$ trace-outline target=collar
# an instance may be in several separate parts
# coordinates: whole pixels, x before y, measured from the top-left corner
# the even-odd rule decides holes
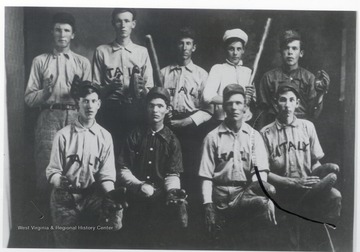
[[[130,42],[125,46],[120,45],[115,39],[111,44],[112,49],[113,51],[117,51],[123,49],[124,49],[129,52],[131,53],[134,49],[134,45],[135,45],[130,39]]]
[[[275,124],[276,126],[279,131],[286,128],[287,127],[292,127],[294,128],[299,126],[299,121],[296,116],[294,116],[294,120],[289,124],[285,124],[281,123],[276,117]]]
[[[77,119],[73,124],[75,132],[76,132],[80,133],[88,130],[88,131],[94,135],[99,135],[100,131],[100,126],[95,120],[94,123],[90,128],[85,128],[79,121],[79,119]]]
[[[64,55],[66,59],[70,59],[72,55],[72,51],[70,49],[66,52],[65,53],[63,52],[59,52],[54,48],[52,53],[53,57],[54,58],[58,57],[63,54]]]
[[[236,133],[227,127],[226,123],[225,122],[224,120],[219,126],[218,130],[219,134],[234,134],[232,135],[238,134]],[[249,134],[250,131],[247,124],[244,121],[239,131],[240,132],[242,132],[246,134]]]
[[[174,70],[177,70],[182,68],[183,67],[187,70],[192,73],[195,69],[195,64],[191,61],[185,66],[181,66],[177,64],[178,65],[171,65],[170,68],[170,72]]]
[[[172,133],[168,127],[164,125],[164,127],[160,130],[156,132],[155,133],[156,136],[160,136],[162,138],[168,143],[170,143],[171,137]],[[147,132],[147,135],[151,135],[155,132],[149,127],[146,132]]]
[[[226,63],[230,65],[235,67],[238,66],[242,66],[243,65],[243,61],[241,59],[238,64],[235,64],[231,62],[227,59],[226,58]]]

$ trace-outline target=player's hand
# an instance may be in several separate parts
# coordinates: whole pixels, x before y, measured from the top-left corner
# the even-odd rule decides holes
[[[45,79],[43,85],[44,83],[44,91],[46,96],[50,96],[52,93],[54,89],[55,82],[53,80],[53,76],[51,73],[50,77]]]
[[[326,93],[328,91],[330,83],[330,78],[326,71],[322,70],[321,70],[319,71],[318,71],[316,76],[315,83],[315,88],[318,92],[322,93]]]
[[[213,203],[208,203],[204,205],[205,209],[205,223],[206,229],[211,235],[214,231],[215,233],[216,225],[216,211],[215,207]]]
[[[155,190],[153,186],[147,183],[143,183],[142,185],[141,183],[140,190],[140,194],[145,197],[150,197],[154,194]]]
[[[254,99],[255,95],[255,86],[251,85],[250,86],[246,86],[245,88],[245,92],[246,102],[247,104],[251,102],[250,101]]]
[[[65,176],[62,176],[54,175],[51,180],[51,182],[55,188],[67,189],[72,187],[70,180]]]
[[[123,89],[123,84],[121,80],[117,78],[113,78],[115,79],[112,79],[108,86],[111,91],[121,91],[122,93]]]
[[[146,95],[147,94],[147,90],[145,86],[146,84],[146,79],[140,75],[138,75],[136,79],[137,80],[137,84],[140,96]]]
[[[167,192],[166,201],[166,205],[178,205],[186,201],[187,195],[184,189],[171,189]]]
[[[268,208],[267,217],[269,221],[275,225],[277,225],[277,223],[275,215],[275,207],[272,201],[270,200],[268,200]]]
[[[311,189],[313,185],[314,185],[320,181],[320,178],[317,176],[308,176],[310,177],[302,178],[290,178],[290,182],[295,188],[302,189]]]

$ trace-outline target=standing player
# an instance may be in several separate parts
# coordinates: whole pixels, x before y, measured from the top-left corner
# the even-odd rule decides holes
[[[222,226],[218,221],[220,215],[226,215],[226,220],[230,223],[242,216],[253,218],[260,215],[260,219],[276,224],[273,202],[263,195],[256,177],[253,165],[257,165],[260,175],[267,190],[270,194],[274,194],[275,190],[273,186],[266,183],[268,170],[269,170],[266,149],[260,134],[243,121],[246,113],[245,91],[239,84],[230,84],[223,89],[223,107],[226,114],[225,120],[216,128],[207,135],[203,143],[201,164],[199,174],[202,180],[202,190],[206,224],[209,232],[215,232],[217,226]]]
[[[79,76],[83,80],[91,80],[91,66],[88,59],[71,51],[70,47],[71,41],[75,36],[75,19],[71,14],[62,12],[54,15],[52,21],[52,33],[54,45],[52,52],[43,54],[38,56],[33,60],[30,74],[25,94],[25,101],[28,106],[33,107],[39,107],[41,110],[35,129],[35,154],[37,194],[44,203],[47,204],[50,191],[45,174],[46,167],[49,163],[51,148],[54,137],[57,131],[74,121],[77,116],[77,108],[74,100],[70,95],[70,91],[75,75]]]
[[[131,129],[142,121],[143,114],[140,100],[153,85],[153,79],[152,68],[147,49],[144,47],[134,44],[131,39],[131,34],[136,25],[136,13],[134,9],[125,9],[115,8],[112,13],[112,25],[114,29],[116,38],[113,42],[99,46],[95,52],[93,64],[93,81],[102,86],[103,104],[102,108],[99,114],[99,122],[113,135],[114,141],[115,153],[118,152],[121,141]],[[135,96],[131,86],[136,86],[139,93]],[[139,69],[139,73],[133,73],[135,68]]]
[[[295,115],[299,118],[311,120],[317,119],[323,109],[322,96],[329,90],[330,79],[328,74],[323,70],[319,71],[316,77],[310,72],[299,65],[299,61],[304,55],[303,42],[299,33],[294,30],[287,30],[280,36],[280,50],[283,63],[281,67],[276,68],[264,74],[259,85],[259,101],[260,107],[264,114],[262,115],[263,121],[259,123],[263,126],[274,121],[278,112],[277,107],[277,102],[275,98],[278,86],[283,82],[292,81],[298,86],[299,92],[299,105],[295,111]]]
[[[53,223],[52,223],[55,228],[54,234],[56,246],[69,248],[79,246],[79,234],[84,231],[77,226],[91,226],[95,227],[101,223],[106,225],[111,230],[116,230],[122,227],[122,208],[121,204],[115,202],[117,191],[114,190],[114,184],[116,176],[115,164],[112,138],[109,132],[96,123],[95,117],[101,104],[99,97],[100,93],[100,87],[86,80],[80,85],[77,100],[79,108],[79,117],[71,124],[63,128],[56,134],[51,152],[50,162],[46,170],[46,175],[49,182],[53,187],[50,203]],[[59,229],[56,227],[62,227],[65,229]]]
[[[278,85],[276,98],[278,115],[274,122],[264,127],[261,132],[268,150],[270,166],[269,181],[276,187],[277,193],[276,198],[278,203],[293,212],[301,214],[308,217],[318,218],[333,223],[340,216],[341,204],[341,195],[339,191],[333,187],[337,179],[337,174],[340,168],[335,164],[329,163],[321,165],[319,161],[324,155],[317,136],[315,128],[312,122],[304,119],[300,119],[295,116],[295,111],[300,105],[300,93],[297,84],[292,81],[288,81]]]
[[[170,126],[180,141],[182,149],[184,165],[184,172],[182,179],[184,187],[189,194],[189,199],[195,199],[194,197],[200,193],[197,173],[200,153],[201,143],[205,135],[207,122],[211,117],[211,109],[204,106],[202,99],[202,92],[208,75],[206,71],[192,62],[192,55],[196,50],[197,46],[196,41],[196,33],[191,29],[186,27],[179,30],[176,39],[176,44],[177,58],[175,64],[170,65],[162,69],[164,87],[168,89],[170,93],[170,104],[173,108],[170,122]],[[196,200],[196,204],[200,201]],[[189,205],[194,207],[194,204]]]
[[[251,75],[251,69],[247,67],[243,66],[242,57],[245,51],[245,47],[248,41],[248,36],[242,29],[232,29],[225,32],[223,37],[224,47],[226,55],[226,62],[222,64],[216,64],[211,69],[204,90],[204,100],[206,103],[213,104],[215,108],[214,113],[214,118],[219,121],[223,121],[225,117],[225,114],[222,107],[223,99],[222,94],[223,90],[227,85],[235,83],[245,88],[246,96],[246,102],[249,103],[255,99],[255,87],[249,83]]]
[[[170,95],[166,89],[161,87],[155,87],[147,94],[147,111],[148,123],[132,131],[127,138],[117,163],[119,171],[118,181],[128,189],[129,195],[129,207],[125,217],[125,224],[131,239],[134,241],[134,245],[147,248],[155,248],[164,244],[168,240],[181,238],[173,233],[177,230],[179,226],[187,227],[187,217],[185,196],[185,191],[180,189],[180,173],[183,171],[181,149],[178,139],[176,137],[168,127],[164,125],[164,117],[169,111]]]

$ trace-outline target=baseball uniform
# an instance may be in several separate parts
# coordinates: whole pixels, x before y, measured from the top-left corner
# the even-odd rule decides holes
[[[146,82],[145,87],[149,90],[154,86],[153,81],[153,72],[147,49],[146,48],[135,44],[131,41],[125,47],[120,45],[115,41],[108,44],[100,45],[95,51],[93,63],[93,81],[103,87],[110,84],[113,79],[119,79],[124,87],[122,92],[117,91],[110,93],[107,97],[103,97],[103,105],[100,110],[98,119],[100,124],[104,126],[112,135],[114,140],[115,154],[119,151],[121,142],[130,131],[139,124],[143,123],[144,116],[142,112],[142,106],[136,103],[132,104],[127,103],[124,98],[129,92],[129,87],[131,75],[134,66],[138,66],[142,75]]]
[[[263,137],[269,154],[270,171],[280,176],[292,178],[305,178],[309,176],[319,176],[321,180],[330,173],[338,171],[338,166],[334,164],[325,164],[312,170],[312,165],[322,158],[324,154],[318,139],[315,128],[312,122],[304,119],[297,119],[295,116],[293,122],[288,125],[281,124],[277,119],[272,123],[264,127],[261,131]],[[321,195],[312,195],[306,204],[302,204],[303,208],[314,209],[322,208],[321,213],[322,217],[326,215],[332,218],[339,217],[341,205],[341,193],[336,189],[330,187],[328,191],[324,191]],[[279,186],[277,190],[280,202],[291,207],[297,206],[299,204],[298,200],[309,190],[303,189],[298,189],[289,187],[283,188]]]
[[[212,181],[213,187],[213,192],[203,192],[204,198],[204,203],[214,202],[216,206],[219,210],[241,207],[243,199],[260,198],[264,200],[264,207],[267,200],[264,196],[258,196],[254,193],[246,190],[251,181],[251,178],[255,172],[253,167],[252,156],[252,145],[251,134],[253,134],[255,147],[254,150],[254,155],[256,155],[257,165],[260,172],[269,170],[267,156],[267,152],[260,134],[244,122],[241,128],[237,133],[232,131],[226,126],[225,121],[207,135],[203,143],[201,164],[200,165],[199,176],[205,179]]]
[[[245,88],[246,86],[250,85],[251,69],[242,65],[242,61],[235,65],[226,59],[226,63],[214,65],[211,69],[204,89],[203,96],[205,102],[210,103],[213,98],[218,95],[222,96],[223,89],[229,84],[238,84]],[[218,120],[224,120],[225,114],[223,110],[222,105],[215,105],[214,112],[214,118]]]
[[[118,176],[118,181],[127,188],[130,193],[129,198],[129,207],[125,213],[125,225],[129,233],[129,239],[133,239],[137,246],[146,244],[146,248],[153,248],[150,246],[159,246],[168,239],[177,239],[172,233],[176,228],[176,224],[174,219],[175,215],[171,208],[166,207],[165,202],[165,178],[169,176],[179,177],[181,172],[183,171],[181,149],[179,142],[170,129],[165,126],[160,130],[155,132],[150,129],[145,127],[136,129],[129,135],[117,162]],[[138,195],[141,186],[144,182],[152,185],[155,189],[154,195],[148,197]],[[180,189],[180,183],[176,186]]]
[[[115,182],[116,174],[112,138],[109,132],[95,122],[90,128],[84,128],[78,120],[60,130],[55,136],[51,153],[50,163],[46,169],[46,175],[49,182],[56,173],[66,177],[72,186],[71,188],[54,188],[51,195],[50,204],[53,222],[53,226],[74,227],[72,226],[83,225],[96,226],[100,217],[101,206],[104,195],[100,190],[99,186],[102,182],[109,181]],[[59,230],[55,229],[54,234],[56,246],[64,247],[71,247],[77,244],[78,233],[71,230]],[[82,218],[85,214],[88,218]]]
[[[25,102],[28,106],[41,108],[41,112],[37,120],[35,128],[35,156],[37,185],[38,191],[42,194],[48,190],[48,185],[45,174],[45,169],[49,162],[52,143],[55,135],[57,131],[74,121],[77,116],[75,102],[70,95],[70,88],[75,75],[77,75],[83,80],[91,80],[91,66],[88,59],[71,51],[64,53],[58,53],[55,49],[53,52],[40,55],[34,58],[32,63],[31,70],[25,94]],[[51,95],[47,100],[44,94],[44,80],[51,78],[55,84]]]

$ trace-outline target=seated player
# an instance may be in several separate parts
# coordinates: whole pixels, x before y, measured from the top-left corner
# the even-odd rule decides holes
[[[112,137],[109,132],[96,123],[95,117],[101,104],[99,97],[100,87],[88,81],[84,81],[79,84],[75,99],[79,107],[79,115],[76,121],[57,132],[52,145],[50,162],[46,169],[46,177],[53,187],[50,204],[56,247],[79,247],[79,235],[82,231],[77,228],[81,226],[90,226],[105,225],[111,230],[119,230],[122,225],[122,206],[120,202],[123,197],[124,190],[114,190],[114,184],[116,176]]]
[[[147,104],[147,115],[148,123],[132,131],[128,136],[117,161],[118,177],[119,182],[126,187],[129,193],[128,197],[129,207],[124,219],[127,231],[129,234],[129,239],[134,239],[134,245],[143,248],[153,248],[167,246],[168,239],[178,238],[172,233],[187,226],[186,195],[185,191],[180,188],[180,173],[183,172],[181,148],[178,140],[174,134],[164,123],[165,116],[169,111],[170,96],[166,88],[155,87],[149,91],[146,98]]]
[[[253,218],[257,217],[261,222],[269,224],[276,224],[274,208],[272,201],[265,197],[260,187],[253,167],[257,165],[261,178],[266,189],[271,195],[275,194],[275,188],[266,182],[269,169],[268,164],[267,152],[263,140],[258,132],[244,122],[246,113],[245,92],[244,88],[237,84],[230,84],[223,89],[223,107],[226,114],[225,120],[216,128],[207,135],[203,143],[202,152],[202,156],[199,173],[202,180],[202,190],[205,213],[206,225],[209,232],[213,234],[218,227],[221,226],[221,216],[233,215],[233,218],[225,218],[225,222],[232,222],[241,216]],[[255,159],[251,158],[256,155]]]
[[[334,223],[340,215],[341,205],[341,195],[339,191],[333,187],[337,179],[337,173],[340,171],[338,165],[330,163],[322,164],[318,161],[325,156],[320,145],[315,128],[312,122],[305,119],[300,119],[295,116],[295,112],[300,103],[298,86],[290,80],[279,85],[276,96],[278,113],[276,120],[272,123],[264,127],[261,132],[268,150],[270,167],[269,180],[276,188],[276,200],[283,208],[306,217],[328,222]],[[297,233],[296,238],[294,245],[299,246],[299,236]]]

